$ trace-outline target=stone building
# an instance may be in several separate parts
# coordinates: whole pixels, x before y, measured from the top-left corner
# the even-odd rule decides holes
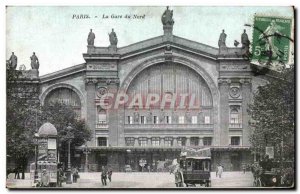
[[[230,48],[226,46],[226,36],[224,32],[220,35],[219,48],[217,48],[173,35],[173,14],[169,14],[167,9],[162,20],[164,34],[153,38],[122,47],[117,47],[117,41],[111,41],[111,45],[107,47],[98,47],[93,45],[93,40],[87,47],[87,52],[82,54],[86,62],[55,72],[39,77],[40,96],[40,102],[44,104],[54,100],[58,100],[71,105],[81,118],[85,119],[93,135],[92,140],[87,144],[91,152],[88,157],[89,171],[99,171],[101,166],[109,164],[115,171],[123,171],[125,165],[131,165],[133,170],[140,171],[148,165],[155,171],[158,167],[158,161],[172,160],[178,156],[182,148],[187,147],[199,148],[210,147],[212,152],[213,169],[217,163],[222,164],[226,170],[240,170],[242,163],[251,163],[254,157],[250,149],[249,136],[250,132],[247,106],[251,101],[253,93],[259,85],[265,84],[268,79],[268,75],[258,76],[254,75],[249,60],[245,60],[250,45]],[[115,96],[121,92],[128,95],[130,99],[138,100],[142,99],[143,103],[123,104],[119,103],[116,109],[116,101],[122,99]],[[85,157],[79,147],[73,157],[75,162],[83,167],[85,163]],[[172,105],[172,99],[176,99],[187,94],[187,100],[176,101]],[[160,97],[157,102],[151,98],[156,94]],[[164,96],[167,96],[164,106],[160,104]],[[107,109],[101,105],[112,105]],[[140,94],[141,98],[135,98],[136,94]],[[154,103],[144,103],[148,99]],[[117,38],[114,33],[110,39]],[[189,106],[195,102],[198,106]]]

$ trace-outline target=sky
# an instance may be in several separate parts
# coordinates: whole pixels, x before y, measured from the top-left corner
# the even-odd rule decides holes
[[[39,75],[44,75],[50,73],[85,62],[82,56],[87,50],[87,37],[91,28],[96,35],[95,46],[99,46],[104,47],[109,45],[108,34],[113,27],[119,39],[118,48],[144,40],[158,36],[163,35],[163,27],[161,21],[161,16],[166,8],[162,6],[158,7],[112,7],[60,6],[52,7],[46,6],[8,6],[6,9],[6,59],[8,59],[13,51],[18,58],[18,65],[23,64],[30,70],[30,57],[35,51],[40,63]],[[224,28],[227,35],[226,43],[228,47],[233,47],[234,40],[240,41],[241,34],[245,28],[251,41],[253,28],[244,26],[244,24],[253,24],[254,15],[267,15],[293,18],[293,7],[248,7],[244,6],[238,7],[200,7],[195,6],[191,7],[171,6],[170,9],[173,10],[173,18],[175,22],[172,34],[188,39],[212,46],[217,47],[220,33]],[[135,15],[144,16],[144,19],[129,19],[124,17],[124,15]],[[76,19],[73,17],[81,14],[90,16],[88,19]],[[112,15],[116,16],[121,14],[122,18],[111,18]],[[103,19],[103,15],[109,16],[109,19]]]

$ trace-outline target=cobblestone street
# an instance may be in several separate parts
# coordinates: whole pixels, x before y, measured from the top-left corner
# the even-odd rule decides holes
[[[80,178],[77,183],[69,184],[63,183],[63,188],[175,188],[174,179],[174,175],[167,173],[113,173],[112,178],[112,183],[108,182],[107,186],[103,186],[101,182],[101,173],[80,173]],[[215,175],[215,171],[211,173],[212,184],[212,188],[238,188],[251,187],[253,182],[252,173],[248,172],[244,174],[241,172],[224,172],[222,178],[217,178]],[[13,179],[12,173],[7,181],[7,187],[14,188],[31,188],[31,182],[29,179],[29,174],[26,174],[26,180],[17,180]]]

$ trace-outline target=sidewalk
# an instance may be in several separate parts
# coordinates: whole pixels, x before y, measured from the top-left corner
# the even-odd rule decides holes
[[[162,173],[150,172],[152,173],[143,172],[121,173],[117,172],[112,174],[112,180],[111,184],[107,179],[107,186],[103,186],[101,182],[101,173],[99,172],[93,173],[80,173],[80,179],[78,179],[78,183],[72,184],[64,184],[63,187],[66,188],[158,188],[175,187],[174,180],[174,175],[169,173]]]
[[[116,172],[112,174],[112,182],[107,181],[107,186],[103,186],[101,182],[101,172],[96,172],[84,173],[80,173],[80,178],[77,183],[67,184],[63,182],[62,188],[101,188],[175,188],[175,184],[174,182],[175,178],[173,174],[168,173],[164,172],[153,172],[149,173],[145,172],[131,172],[133,173]],[[252,187],[253,177],[251,172],[247,172],[244,174],[241,171],[237,172],[224,172],[221,178],[216,177],[216,173],[211,171],[211,179],[213,188],[231,188]],[[7,179],[7,187],[14,188],[31,188],[31,181],[29,178],[29,173],[26,173],[25,180],[19,179],[13,179],[14,175]]]
[[[220,178],[216,177],[216,173],[215,172],[211,174],[212,186],[214,188],[242,188],[253,187],[253,176],[251,172],[247,171],[244,175],[242,171],[236,171],[234,172],[225,172],[222,174],[222,178]]]

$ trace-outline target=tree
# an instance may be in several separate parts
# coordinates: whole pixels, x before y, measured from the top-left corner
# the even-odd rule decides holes
[[[30,82],[23,77],[21,71],[18,71],[9,67],[7,63],[7,114],[6,123],[7,131],[6,135],[7,143],[7,156],[10,161],[14,161],[17,168],[21,170],[22,174],[22,178],[25,178],[24,174],[29,160],[34,157],[34,144],[33,140],[34,134],[38,132],[39,127],[46,122],[50,122],[57,128],[59,141],[61,144],[61,148],[66,148],[66,141],[65,137],[66,133],[66,129],[69,123],[72,125],[74,137],[72,142],[72,146],[80,146],[86,141],[90,139],[91,133],[87,127],[84,120],[80,120],[70,106],[58,103],[48,104],[42,107],[40,105],[38,97],[39,93],[38,92],[39,85],[34,82]],[[62,152],[64,149],[60,149]]]
[[[6,131],[7,149],[7,153],[8,161],[15,161],[15,164],[18,170],[22,172],[22,178],[25,179],[24,173],[27,166],[27,162],[29,157],[33,155],[34,148],[32,138],[35,132],[35,127],[28,116],[30,115],[34,115],[34,111],[39,107],[39,102],[37,99],[36,88],[33,88],[33,85],[24,81],[22,77],[22,73],[10,67],[9,63],[7,63],[6,80],[7,78],[6,97],[7,106],[6,125],[7,129]]]
[[[266,146],[274,146],[274,156],[276,160],[294,160],[295,152],[294,146],[295,146],[294,138],[295,124],[294,126],[295,116],[294,108],[295,102],[295,97],[294,88],[295,84],[294,75],[294,65],[289,68],[286,68],[279,74],[277,78],[272,79],[268,84],[258,87],[258,91],[254,95],[253,103],[249,107],[248,111],[253,121],[251,124],[252,128],[252,133],[250,137],[250,141],[255,150],[264,154]]]
[[[44,123],[45,122],[49,122],[53,124],[56,128],[58,132],[59,141],[62,143],[66,142],[66,135],[68,131],[67,130],[68,125],[71,124],[72,128],[73,128],[72,131],[74,135],[74,139],[72,141],[72,145],[76,146],[80,146],[81,145],[85,142],[89,140],[91,136],[91,132],[86,125],[85,120],[81,120],[72,107],[58,102],[53,102],[55,103],[47,104],[41,108],[41,116],[40,120]]]

